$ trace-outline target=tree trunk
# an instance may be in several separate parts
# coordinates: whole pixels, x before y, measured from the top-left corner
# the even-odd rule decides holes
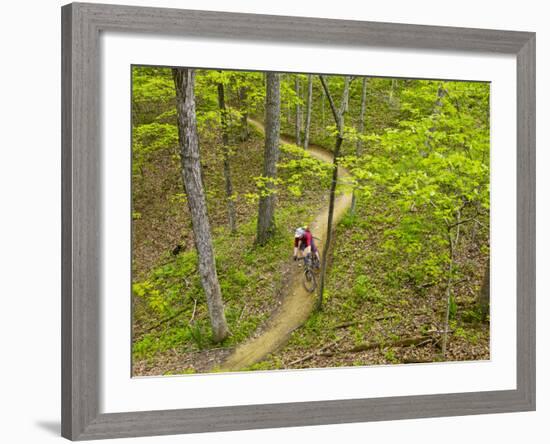
[[[308,77],[308,91],[307,95],[306,114],[306,118],[304,134],[304,149],[307,150],[309,145],[309,136],[311,120],[312,104],[313,100],[312,96],[313,90],[313,81],[311,73]]]
[[[298,76],[299,75],[295,75],[295,91],[296,95],[295,116],[295,137],[296,145],[301,146],[301,117],[300,94],[300,80]]]
[[[326,273],[328,254],[332,238],[332,224],[334,211],[335,197],[338,175],[338,167],[340,152],[344,137],[344,114],[348,108],[349,90],[350,80],[349,76],[345,76],[344,90],[342,96],[340,109],[336,108],[324,77],[321,74],[319,77],[328,100],[337,126],[337,133],[333,158],[333,171],[330,191],[329,204],[326,239],[325,245],[323,249],[318,298],[316,307],[318,311],[322,308]]]
[[[391,85],[390,90],[388,101],[389,105],[393,106],[394,104],[394,92],[396,85],[396,79],[392,79],[391,81]]]
[[[279,155],[280,119],[280,75],[276,73],[267,73],[265,108],[265,143],[263,177],[267,178],[266,185],[266,189],[262,191],[259,202],[259,212],[257,226],[257,237],[256,242],[260,245],[264,245],[274,232],[275,226],[275,206],[276,198],[274,181],[277,175],[276,165],[278,161]]]
[[[359,119],[358,132],[358,136],[362,136],[364,134],[365,126],[366,101],[367,85],[368,80],[367,77],[363,77],[362,85],[361,106]],[[350,211],[353,216],[355,214],[356,202],[356,194],[354,189],[352,197],[352,201]],[[362,141],[359,137],[356,142],[356,155],[358,158],[361,154],[362,146]]]
[[[483,281],[478,297],[478,302],[481,310],[482,316],[482,320],[486,320],[488,313],[489,315],[490,299],[490,261],[488,261],[485,269]]]
[[[177,118],[182,174],[189,209],[191,215],[195,244],[198,256],[198,267],[206,297],[213,334],[214,341],[219,342],[226,338],[229,333],[225,317],[223,304],[215,264],[215,260],[203,186],[202,175],[199,153],[199,144],[195,108],[194,85],[194,71],[190,69],[174,68],[172,72],[176,91]]]
[[[231,233],[236,233],[236,215],[232,184],[231,175],[231,171],[229,159],[230,155],[229,138],[228,127],[227,110],[225,104],[225,100],[224,87],[223,83],[218,83],[217,87],[218,91],[218,101],[220,112],[222,136],[223,164],[224,177],[225,183],[226,201],[229,225]]]
[[[324,90],[322,90],[321,95],[321,102],[322,112],[321,119],[321,123],[323,134],[324,135],[326,134],[325,115],[325,95]]]
[[[250,136],[248,125],[247,96],[247,88],[243,86],[239,88],[239,99],[241,106],[241,133],[240,135],[241,141],[247,141]]]
[[[449,226],[447,234],[447,238],[449,251],[449,261],[447,281],[446,290],[446,310],[444,322],[444,328],[442,342],[442,359],[445,360],[448,340],[450,312],[452,293],[452,273],[454,261],[454,254],[455,250],[451,232],[451,228]]]

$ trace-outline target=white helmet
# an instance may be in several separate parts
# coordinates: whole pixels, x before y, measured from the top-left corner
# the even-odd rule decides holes
[[[297,238],[302,237],[305,232],[303,228],[301,227],[300,227],[295,230],[295,238]]]

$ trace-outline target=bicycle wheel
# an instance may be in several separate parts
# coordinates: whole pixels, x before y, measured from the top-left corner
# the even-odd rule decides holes
[[[304,272],[303,283],[304,288],[310,293],[314,291],[315,289],[317,284],[315,275],[312,270],[308,269],[307,268]]]

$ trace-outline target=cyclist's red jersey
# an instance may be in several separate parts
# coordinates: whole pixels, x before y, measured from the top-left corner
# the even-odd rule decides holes
[[[301,240],[302,244],[300,246],[302,249],[311,246],[313,251],[317,250],[316,249],[315,246],[313,242],[313,237],[310,231],[309,230],[305,230],[303,235],[300,237],[294,239],[294,247],[298,247]]]

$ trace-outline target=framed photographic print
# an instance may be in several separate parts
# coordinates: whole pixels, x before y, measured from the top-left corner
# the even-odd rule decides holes
[[[63,261],[62,328],[62,435],[77,440],[534,410],[535,404],[535,38],[534,33],[75,3],[62,7],[63,97],[62,135]]]

